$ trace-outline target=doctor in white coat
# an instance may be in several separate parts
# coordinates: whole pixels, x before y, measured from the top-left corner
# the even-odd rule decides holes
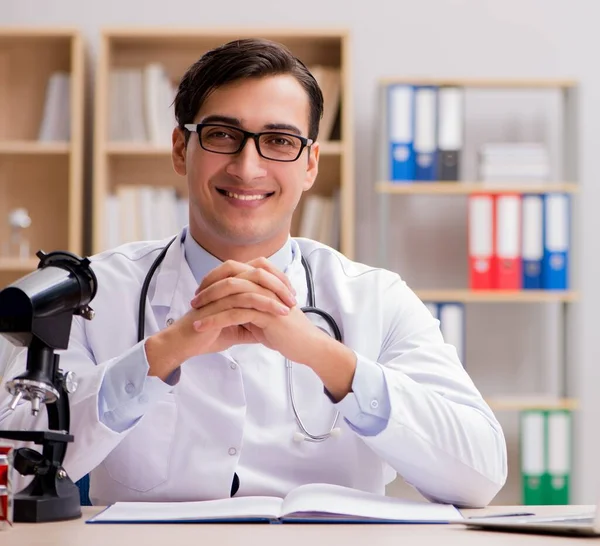
[[[64,466],[74,481],[90,472],[90,497],[95,504],[140,500],[186,501],[250,495],[283,495],[304,483],[325,482],[383,494],[386,486],[398,474],[429,499],[464,506],[485,506],[504,485],[507,473],[505,441],[501,427],[459,361],[455,348],[445,343],[436,320],[398,274],[351,261],[322,243],[289,237],[292,217],[302,195],[316,183],[319,161],[318,127],[323,105],[322,93],[311,73],[282,46],[260,40],[240,40],[210,51],[187,70],[174,103],[178,126],[173,133],[172,159],[175,171],[187,178],[190,202],[189,225],[173,241],[151,278],[146,298],[142,339],[138,340],[138,312],[142,283],[169,240],[128,244],[92,257],[99,288],[92,305],[97,316],[91,321],[74,318],[69,348],[61,355],[61,368],[77,373],[80,388],[70,396],[73,442],[68,448]],[[9,411],[9,396],[1,385],[0,428],[45,428],[45,411],[33,419],[27,402]],[[309,285],[303,258],[314,279],[314,305],[332,315],[343,341],[336,341],[327,322],[301,311],[308,302]],[[25,370],[24,351],[9,363],[3,382]],[[293,371],[292,401],[287,362]]]

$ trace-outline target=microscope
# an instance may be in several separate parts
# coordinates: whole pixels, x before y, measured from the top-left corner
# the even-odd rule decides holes
[[[33,476],[32,483],[14,495],[13,509],[15,522],[45,522],[81,518],[79,491],[62,466],[68,443],[75,439],[69,433],[70,410],[68,396],[77,389],[77,379],[72,372],[63,372],[59,367],[59,356],[53,351],[67,349],[74,314],[89,320],[93,318],[95,312],[88,306],[97,293],[97,279],[91,268],[89,260],[64,251],[45,253],[40,250],[36,255],[40,260],[37,269],[0,291],[0,334],[17,346],[27,347],[26,372],[7,382],[6,388],[13,397],[9,407],[13,411],[22,400],[30,403],[32,416],[36,416],[44,404],[48,418],[48,430],[40,431],[19,430],[15,431],[0,430],[0,438],[33,443],[43,446],[41,452],[25,447],[14,450],[13,466],[23,476]]]

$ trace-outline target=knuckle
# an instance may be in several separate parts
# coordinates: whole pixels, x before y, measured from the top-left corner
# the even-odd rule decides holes
[[[229,289],[231,288],[235,288],[238,284],[238,279],[237,279],[234,277],[228,277],[224,282],[225,286]]]

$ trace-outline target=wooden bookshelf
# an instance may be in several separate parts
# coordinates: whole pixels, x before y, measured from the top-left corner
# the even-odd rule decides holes
[[[0,289],[36,268],[38,261],[34,254],[41,248],[45,251],[66,250],[81,254],[83,231],[83,119],[85,74],[83,40],[78,30],[71,29],[0,27]],[[31,219],[31,226],[26,230],[31,257],[23,259],[8,256],[5,247],[9,239],[8,215],[12,209],[26,208]],[[46,105],[52,82],[58,74],[64,74],[62,94],[69,97],[60,110]],[[51,119],[53,132],[43,130]],[[62,124],[63,132],[58,131],[59,117]]]
[[[543,396],[516,396],[508,395],[506,396],[497,396],[485,398],[488,405],[495,411],[514,411],[537,410],[568,410],[573,411],[579,409],[579,400],[572,398],[555,398]]]
[[[531,303],[574,302],[578,300],[578,293],[573,291],[529,290],[510,291],[508,290],[471,290],[465,289],[447,290],[432,289],[428,290],[414,290],[422,301],[447,302],[474,303]]]
[[[152,63],[161,63],[173,87],[177,85],[187,68],[206,51],[233,39],[248,37],[262,37],[283,43],[310,68],[320,65],[340,69],[341,97],[339,110],[331,138],[319,139],[321,150],[318,178],[314,186],[304,197],[293,219],[292,234],[297,236],[306,196],[313,193],[331,197],[339,191],[340,207],[340,250],[350,258],[354,257],[354,172],[352,155],[353,139],[349,40],[347,31],[336,29],[291,29],[287,30],[246,28],[237,29],[109,28],[102,32],[96,78],[93,191],[93,222],[92,226],[93,252],[99,252],[113,245],[107,244],[106,205],[122,186],[167,186],[174,189],[181,200],[187,199],[187,184],[185,178],[177,176],[172,167],[170,141],[155,145],[144,139],[135,142],[111,139],[111,119],[113,100],[111,93],[111,75],[114,69],[142,69]]]

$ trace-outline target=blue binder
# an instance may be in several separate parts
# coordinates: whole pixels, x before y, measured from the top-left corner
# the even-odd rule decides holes
[[[417,86],[415,89],[415,94],[414,123],[415,179],[418,181],[433,181],[437,179],[437,86]]]
[[[445,342],[450,344],[456,348],[458,356],[462,364],[466,369],[466,336],[465,307],[463,303],[457,302],[434,302],[426,301],[424,303],[431,313],[433,317],[439,321],[440,330]]]
[[[542,268],[542,285],[545,290],[564,290],[568,289],[570,234],[569,224],[570,220],[570,198],[568,194],[556,193],[549,193],[544,195],[544,252]]]
[[[388,86],[388,102],[387,115],[389,151],[389,177],[391,181],[411,181],[415,179],[414,134],[414,87],[410,85],[398,84]]]
[[[522,271],[523,274],[522,281],[523,289],[528,289],[539,290],[543,288],[542,279],[542,271],[544,251],[543,220],[544,200],[543,195],[537,194],[524,194],[522,198]]]

